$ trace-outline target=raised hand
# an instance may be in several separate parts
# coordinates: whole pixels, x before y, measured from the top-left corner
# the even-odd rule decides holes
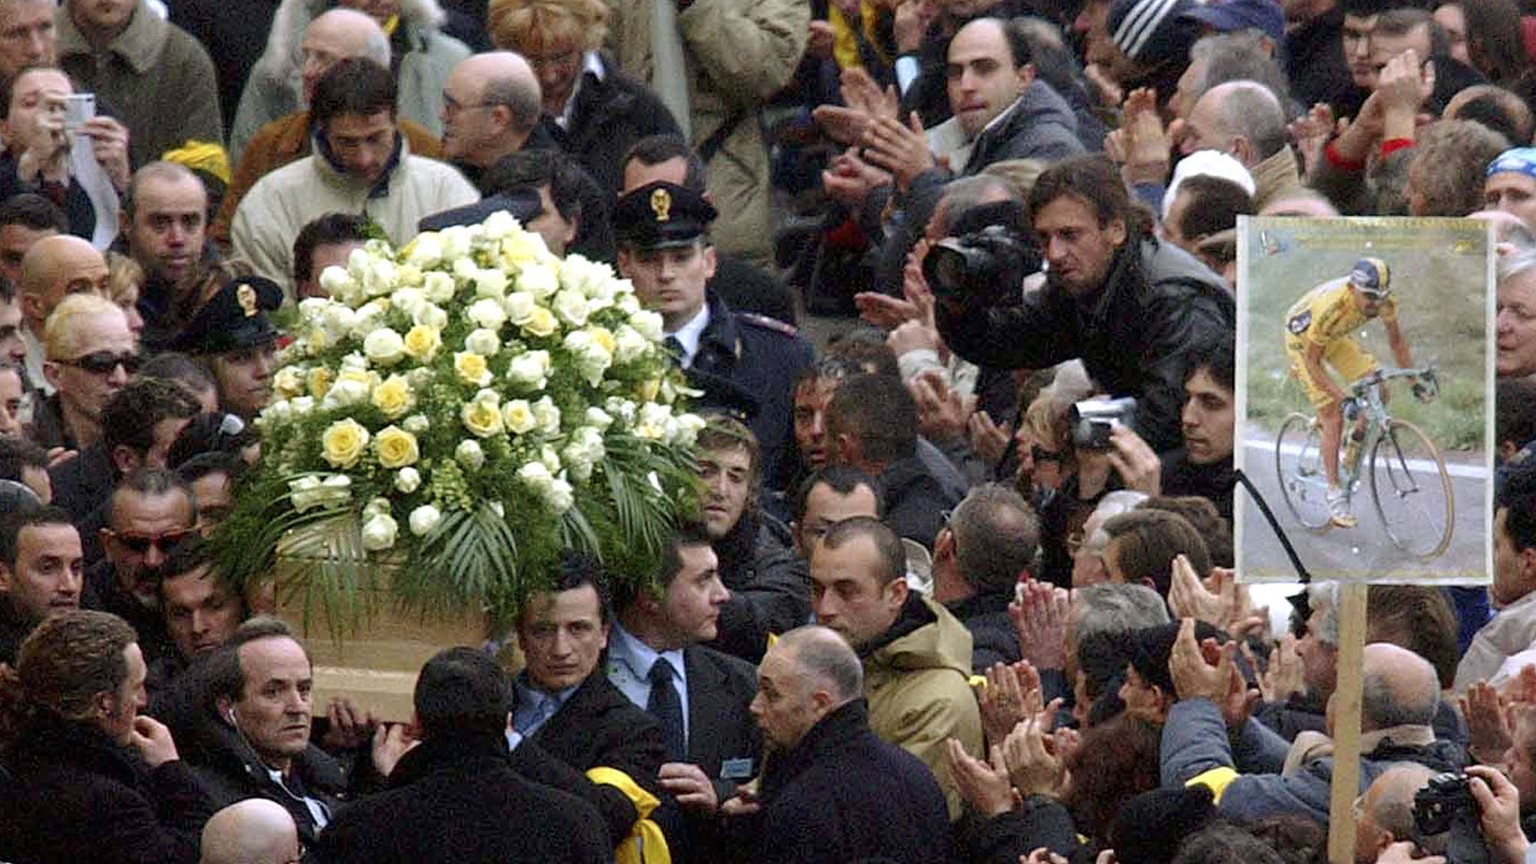
[[[957,740],[951,738],[945,742],[950,774],[962,798],[981,814],[989,818],[1011,810],[1016,800],[1000,745],[990,747],[990,763],[971,757]]]
[[[1066,629],[1070,614],[1070,594],[1064,589],[1036,581],[1031,576],[1021,584],[1018,602],[1008,604],[1008,613],[1021,647],[1021,656],[1038,669],[1065,669]]]

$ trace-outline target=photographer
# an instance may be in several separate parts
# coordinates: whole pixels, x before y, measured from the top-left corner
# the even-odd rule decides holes
[[[1047,287],[1009,308],[988,307],[979,297],[939,293],[935,320],[946,343],[961,356],[977,364],[1007,368],[1041,368],[1080,357],[1092,378],[1112,395],[1136,397],[1141,404],[1139,431],[1156,452],[1171,450],[1180,444],[1179,415],[1184,399],[1184,373],[1191,348],[1217,338],[1231,339],[1235,320],[1234,300],[1219,278],[1185,252],[1151,237],[1149,216],[1134,207],[1113,164],[1097,155],[1058,162],[1041,175],[1030,195],[1030,213],[1049,268]]]

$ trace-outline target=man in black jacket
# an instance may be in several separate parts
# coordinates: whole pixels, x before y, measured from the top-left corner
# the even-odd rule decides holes
[[[744,661],[697,643],[714,638],[730,592],[726,589],[710,539],[703,526],[687,525],[674,537],[666,552],[658,591],[647,591],[615,597],[619,621],[611,628],[606,673],[613,684],[639,707],[645,708],[660,722],[669,751],[658,783],[671,796],[656,818],[667,833],[673,862],[725,862],[737,859],[737,851],[716,831],[719,804],[735,795],[736,786],[756,774],[760,743],[748,708],[756,692],[755,669]]]
[[[603,766],[623,773],[652,796],[659,792],[657,778],[665,758],[665,746],[659,724],[612,685],[599,664],[608,643],[610,623],[606,581],[597,562],[580,553],[568,552],[552,580],[551,591],[535,593],[525,605],[516,628],[527,663],[513,682],[517,702],[513,711],[514,743],[526,739],[579,773]],[[617,787],[583,778],[585,797],[595,802],[615,846],[628,837],[641,817],[635,801]]]
[[[863,693],[863,670],[858,657],[837,632],[810,625],[785,634],[766,655],[759,669],[759,692],[751,705],[768,749],[775,753],[760,782],[761,810],[754,818],[757,835],[755,862],[773,864],[780,862],[886,860],[908,864],[949,860],[950,832],[944,796],[929,770],[914,755],[880,740],[870,729]],[[728,810],[739,811],[742,799],[734,799]]]
[[[422,743],[402,757],[390,778],[391,789],[348,808],[321,836],[313,851],[317,862],[406,862],[420,864],[479,861],[588,863],[612,860],[595,808],[578,797],[527,781],[513,769],[504,734],[512,693],[504,673],[486,653],[462,646],[441,651],[424,665],[415,687],[413,724]]]
[[[1018,306],[990,309],[971,297],[943,297],[937,305],[937,323],[947,345],[972,363],[1003,368],[1041,368],[1079,357],[1093,380],[1112,396],[1132,396],[1140,401],[1137,430],[1158,453],[1180,444],[1180,410],[1184,400],[1184,375],[1190,353],[1209,341],[1235,338],[1235,303],[1219,277],[1183,251],[1152,238],[1148,218],[1134,207],[1114,165],[1102,156],[1083,156],[1059,163],[1041,174],[1029,198],[1031,217],[1050,269],[1047,288],[1030,294]]]
[[[1007,612],[1008,604],[1015,599],[1015,586],[1032,565],[1038,548],[1039,526],[1035,512],[1018,493],[1004,484],[993,483],[975,487],[954,510],[950,519],[935,541],[932,566],[933,599],[948,608],[970,631],[973,639],[972,666],[979,675],[998,663],[1013,664],[1021,659],[1020,646]]]
[[[761,509],[761,453],[756,437],[741,422],[716,415],[698,437],[699,469],[705,488],[703,526],[718,558],[720,578],[730,593],[719,610],[719,622],[715,634],[706,638],[712,647],[754,664],[761,659],[770,635],[785,632],[806,622],[810,616],[810,581],[806,562],[794,554],[789,528]]]

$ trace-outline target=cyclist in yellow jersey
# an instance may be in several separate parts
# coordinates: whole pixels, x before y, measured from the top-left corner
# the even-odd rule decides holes
[[[1321,429],[1321,455],[1328,487],[1326,496],[1333,525],[1345,528],[1354,527],[1358,521],[1349,508],[1349,495],[1339,487],[1339,454],[1346,404],[1351,398],[1328,370],[1329,366],[1347,382],[1353,382],[1377,370],[1377,361],[1361,347],[1351,334],[1372,319],[1380,317],[1386,329],[1389,346],[1400,368],[1412,367],[1411,350],[1398,325],[1396,303],[1390,292],[1390,269],[1380,258],[1360,258],[1349,275],[1316,286],[1293,305],[1286,314],[1286,349],[1293,375],[1299,379],[1316,410]]]

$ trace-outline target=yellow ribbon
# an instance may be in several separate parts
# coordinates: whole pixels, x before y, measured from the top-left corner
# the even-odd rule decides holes
[[[1219,804],[1224,793],[1229,785],[1240,776],[1232,767],[1221,766],[1202,773],[1187,781],[1186,787],[1193,787],[1199,785],[1203,785],[1209,788],[1213,794],[1214,803]]]
[[[227,186],[232,176],[227,152],[220,144],[189,139],[183,146],[165,152],[162,157],[166,161],[182,165],[190,169],[203,171],[217,178]]]
[[[647,817],[660,805],[660,800],[640,786],[628,774],[613,768],[599,766],[588,770],[585,776],[595,784],[613,786],[626,795],[636,808],[638,816],[630,835],[615,847],[615,864],[671,864],[670,852],[664,835],[659,826]]]

